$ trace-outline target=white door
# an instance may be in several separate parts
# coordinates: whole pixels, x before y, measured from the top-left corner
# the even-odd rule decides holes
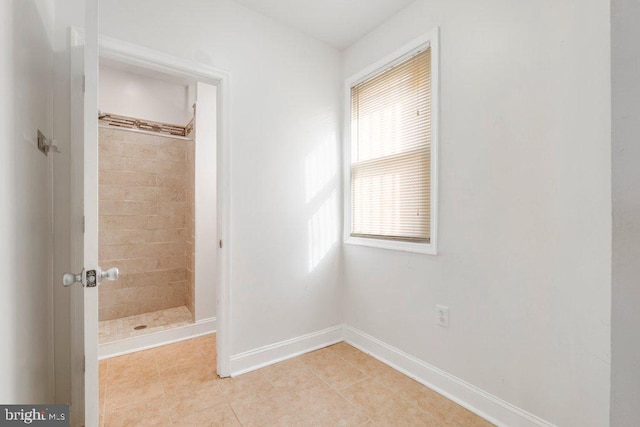
[[[98,77],[98,0],[85,0],[85,30],[71,29],[70,40],[70,65],[71,139],[70,144],[71,176],[71,265],[74,273],[64,275],[64,285],[72,287],[71,296],[72,369],[71,426],[97,427],[99,422],[98,387],[98,292],[97,287],[103,275],[98,265],[98,131],[97,127],[98,95],[97,87]]]

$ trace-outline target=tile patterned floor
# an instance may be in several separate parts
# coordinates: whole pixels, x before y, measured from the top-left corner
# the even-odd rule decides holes
[[[193,316],[190,310],[186,306],[182,306],[123,318],[99,322],[99,344],[103,344],[128,338],[135,336],[144,335],[193,323]],[[134,327],[139,325],[147,325],[147,329],[135,330]]]
[[[344,342],[231,379],[221,379],[215,375],[215,334],[199,338],[106,360],[100,362],[100,389],[101,427],[148,426],[249,426],[258,425],[281,426],[340,426],[363,425],[390,426],[492,426],[488,422]]]

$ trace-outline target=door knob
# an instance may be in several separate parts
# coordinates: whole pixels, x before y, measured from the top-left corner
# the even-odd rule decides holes
[[[104,279],[113,281],[118,279],[119,275],[119,270],[117,267],[113,267],[109,269],[105,271],[104,272],[101,268],[99,276],[100,280],[104,280]]]
[[[63,276],[63,285],[64,287],[68,287],[74,284],[75,283],[82,283],[82,272],[78,274],[68,273],[64,273]]]
[[[104,271],[98,266],[98,270],[90,270],[86,271],[86,287],[94,287],[103,280],[117,280],[119,276],[119,270],[116,266]],[[80,283],[84,285],[83,282],[84,271],[78,274],[68,273],[63,273],[63,284],[66,288],[76,283]]]

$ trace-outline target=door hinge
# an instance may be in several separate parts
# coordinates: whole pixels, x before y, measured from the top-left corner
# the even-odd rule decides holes
[[[223,247],[223,243],[222,240],[219,240],[219,247],[222,248]]]
[[[83,74],[82,86],[83,92],[83,93],[86,92],[86,75]]]

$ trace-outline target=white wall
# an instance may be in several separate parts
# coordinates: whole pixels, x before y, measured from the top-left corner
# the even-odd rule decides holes
[[[168,81],[128,70],[101,64],[99,72],[99,109],[104,112],[154,121],[180,125],[186,125],[193,117],[192,101],[190,103],[188,86],[184,83]]]
[[[640,272],[640,149],[639,139],[640,133],[640,82],[637,77],[640,66],[640,49],[637,42],[640,37],[640,3],[634,0],[613,0],[612,5],[612,146],[613,230],[612,326],[611,426],[636,426],[640,417],[640,324],[640,287],[638,283]]]
[[[430,256],[345,245],[343,262],[346,296],[343,312],[347,323],[546,420],[564,426],[607,426],[609,415],[611,211],[610,142],[609,2],[605,0],[524,1],[418,0],[344,52],[344,77],[350,76],[428,30],[441,26],[440,255]],[[435,304],[450,307],[450,328],[435,325]]]
[[[340,76],[340,53],[229,1],[192,0],[180,8],[167,0],[153,3],[106,0],[101,1],[101,33],[231,71],[232,205],[232,354],[346,322],[555,424],[584,426],[608,424],[611,202],[608,2],[604,0],[543,2],[419,0],[344,53],[344,73]],[[440,256],[434,257],[347,246],[341,259],[337,242],[314,242],[315,236],[340,234],[317,229],[319,224],[335,224],[339,212],[338,143],[341,80],[438,24],[442,30],[442,79]],[[66,25],[81,25],[82,12],[71,2],[57,1],[56,6],[56,136],[63,141],[68,132]],[[58,401],[65,401],[68,343],[68,294],[62,289],[56,295],[56,367],[62,380],[56,384]],[[56,241],[60,245],[55,278],[68,261],[68,221],[63,207],[56,211]],[[56,199],[68,197],[68,156],[56,159]],[[438,303],[451,307],[451,327],[445,330],[435,325],[434,305]],[[345,280],[343,302],[338,282]],[[2,225],[9,231],[13,225],[3,219]]]
[[[197,112],[194,141],[195,145],[195,261],[195,311],[194,316],[195,322],[216,317],[216,291],[218,241],[217,224],[218,226],[217,195],[217,98],[218,94],[217,87],[206,83],[198,82],[196,86],[197,100]]]
[[[4,200],[15,200],[15,183],[13,158],[15,157],[14,139],[15,131],[13,106],[14,92],[13,51],[14,44],[13,29],[14,19],[13,12],[14,6],[12,2],[1,2],[0,7],[0,93],[6,94],[0,99],[0,143],[4,156],[0,157],[2,164],[0,168],[0,194]],[[13,251],[13,245],[2,245],[0,251],[0,262],[5,275],[11,279],[4,292],[4,297],[0,299],[0,312],[2,317],[0,321],[0,340],[13,346],[17,340],[17,334],[15,318],[16,313],[17,287],[14,282],[17,273],[16,262],[16,255]],[[17,365],[17,355],[12,351],[2,351],[0,355],[0,374],[4,380],[0,386],[0,400],[7,401],[14,400],[13,391],[16,386],[18,373],[14,370]],[[16,219],[14,209],[1,209],[0,214],[0,230],[2,238],[9,242],[15,241],[16,237],[15,223]]]
[[[52,3],[48,1],[29,0],[4,2],[0,6],[0,141],[2,153],[0,157],[0,190],[4,206],[0,213],[0,228],[3,241],[0,251],[0,270],[3,276],[3,293],[0,304],[0,340],[2,347],[0,355],[0,403],[47,403],[53,401],[53,344],[51,262],[52,253],[51,190],[51,153],[48,158],[37,149],[37,129],[52,137],[52,52],[50,35],[53,27]]]
[[[178,7],[170,0],[155,1],[152,8],[147,2],[132,2],[124,0],[102,0],[101,5],[101,33],[113,37],[205,63],[229,71],[231,75],[232,215],[231,219],[232,353],[237,353],[323,329],[340,323],[338,304],[338,229],[329,234],[334,243],[322,245],[326,252],[310,272],[310,228],[315,214],[320,211],[337,221],[338,207],[331,195],[338,190],[338,143],[340,103],[340,56],[339,52],[230,1],[191,0]],[[311,167],[335,171],[308,199],[305,183],[316,180]],[[334,152],[332,156],[314,156],[314,152],[322,149]]]

